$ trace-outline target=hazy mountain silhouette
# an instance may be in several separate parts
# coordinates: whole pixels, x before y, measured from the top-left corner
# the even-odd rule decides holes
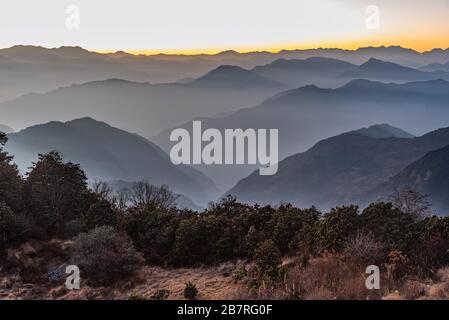
[[[449,215],[449,144],[441,149],[430,152],[401,171],[401,172],[370,192],[371,198],[376,197],[380,195],[385,196],[394,192],[405,188],[414,190],[429,195],[433,205],[437,212],[444,215]]]
[[[229,128],[279,129],[279,145],[280,159],[306,150],[314,145],[317,141],[346,132],[369,126],[373,123],[388,123],[401,128],[414,135],[421,135],[435,128],[447,126],[449,117],[449,82],[442,80],[436,80],[403,84],[388,84],[364,80],[355,80],[337,89],[323,89],[316,86],[308,86],[283,92],[272,97],[257,107],[243,109],[223,116],[210,118],[201,118],[203,128],[216,128],[222,130]],[[218,183],[220,188],[229,189],[238,179],[242,178],[254,170],[256,166],[198,166],[197,168]],[[165,150],[169,150],[173,144],[169,140],[169,134],[172,130],[166,130],[152,139]],[[192,123],[190,121],[181,126],[191,131]]]
[[[378,124],[369,127],[353,131],[353,133],[357,133],[373,138],[388,138],[392,137],[401,138],[414,138],[413,135],[399,128],[394,127],[388,124]]]
[[[405,82],[412,81],[425,80],[444,79],[449,80],[449,73],[440,71],[426,72],[394,63],[372,58],[365,63],[354,69],[343,72],[340,76],[341,78],[352,79],[362,79],[390,81],[401,81]]]
[[[8,126],[0,124],[0,132],[7,133],[14,132],[14,129]]]
[[[447,63],[434,63],[426,65],[420,68],[420,70],[425,71],[442,71],[449,72],[449,62],[445,62]]]
[[[88,118],[84,118],[64,123],[58,122],[52,122],[31,127],[16,133],[10,134],[7,149],[13,156],[23,173],[37,158],[38,153],[43,153],[55,150],[61,152],[65,159],[81,164],[82,168],[87,172],[89,179],[136,181],[144,179],[155,185],[167,184],[173,190],[192,198],[199,203],[205,203],[216,196],[218,191],[212,181],[201,173],[187,166],[176,166],[172,164],[168,156],[158,147],[144,138],[110,126],[105,123]]]
[[[145,136],[153,136],[165,128],[177,125],[197,116],[209,116],[228,111],[234,111],[245,105],[255,105],[283,89],[279,83],[264,78],[252,72],[235,67],[221,67],[190,83],[180,83],[154,85],[146,83],[140,83],[119,79],[110,79],[102,81],[96,81],[57,89],[45,94],[34,94],[23,96],[15,100],[6,102],[0,104],[0,111],[2,115],[2,120],[17,128],[22,129],[34,124],[46,122],[53,120],[63,121],[86,116],[96,118],[129,131],[137,132]]]
[[[395,46],[389,47],[370,47],[353,50],[331,49],[283,50],[277,53],[261,52],[238,53],[233,50],[211,55],[204,54],[192,55],[161,54],[148,56],[131,54],[121,51],[103,54],[88,51],[79,47],[72,47],[48,48],[18,45],[10,48],[0,49],[0,101],[15,98],[20,95],[32,92],[43,93],[58,87],[111,78],[121,78],[129,81],[159,83],[175,82],[180,79],[191,78],[197,78],[203,74],[221,65],[233,65],[243,67],[248,69],[267,64],[279,59],[304,59],[315,57],[338,59],[355,64],[361,64],[371,58],[397,63],[411,67],[421,67],[433,63],[446,63],[449,59],[449,50],[436,49],[422,53],[412,50]]]
[[[340,60],[320,57],[314,57],[303,60],[293,60],[279,59],[269,64],[262,66],[257,66],[251,70],[261,75],[287,84],[291,87],[299,87],[308,84],[314,84],[324,86],[334,86],[340,83],[343,80],[336,78],[346,71],[351,70],[357,67],[356,65]]]
[[[307,151],[287,158],[280,162],[278,173],[273,176],[261,176],[256,172],[238,182],[236,186],[226,193],[234,195],[243,201],[263,203],[275,203],[281,201],[288,201],[304,207],[313,205],[325,208],[351,203],[359,203],[364,194],[375,186],[384,182],[430,151],[438,149],[449,144],[449,128],[444,128],[417,138],[373,138],[365,135],[366,130],[347,133],[327,139],[321,141]]]
[[[211,87],[227,87],[244,89],[249,88],[264,88],[272,89],[285,87],[285,85],[262,76],[256,73],[237,66],[223,65],[209,72],[203,76],[192,82],[193,85]]]

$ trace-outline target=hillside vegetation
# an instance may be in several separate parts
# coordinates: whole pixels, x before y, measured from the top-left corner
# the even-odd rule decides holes
[[[200,281],[208,274],[200,271],[234,261],[230,265],[211,277],[222,283],[235,284],[233,298],[360,299],[385,297],[399,289],[406,298],[424,298],[434,283],[447,281],[447,274],[440,270],[449,264],[449,218],[430,216],[428,198],[413,191],[403,191],[393,196],[390,202],[373,203],[363,210],[351,205],[338,207],[323,213],[316,208],[301,209],[288,204],[275,207],[243,204],[230,196],[212,205],[201,213],[177,209],[174,205],[176,198],[166,187],[156,187],[142,181],[116,194],[104,182],[89,188],[82,167],[66,161],[56,152],[40,155],[25,177],[21,177],[8,153],[0,151],[0,258],[3,286],[13,291],[17,282],[34,289],[34,295],[48,298],[49,290],[60,288],[53,297],[64,296],[62,267],[69,264],[77,265],[81,268],[83,288],[121,288],[121,294],[105,296],[97,293],[90,298],[123,298],[123,292],[129,292],[129,298],[166,298],[171,294],[162,287],[151,293],[138,287],[150,279],[142,273],[148,272],[148,266],[159,266],[167,269],[178,268],[197,268],[198,277],[188,277],[190,289],[197,290],[193,281]],[[364,287],[364,271],[367,265],[378,265],[382,275],[382,290],[370,291]],[[438,295],[443,297],[449,287],[441,285]],[[169,288],[176,288],[179,297],[179,284],[172,283]],[[6,136],[1,135],[1,142],[6,144]],[[204,282],[199,289],[205,290]]]

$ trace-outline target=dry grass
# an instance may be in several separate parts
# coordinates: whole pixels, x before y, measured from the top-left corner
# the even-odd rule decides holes
[[[81,290],[67,291],[63,285],[48,285],[24,283],[19,277],[13,277],[10,275],[0,275],[0,299],[113,299],[126,300],[132,297],[139,297],[144,299],[148,299],[159,290],[165,289],[170,291],[170,295],[167,299],[184,299],[183,291],[186,283],[190,282],[196,285],[199,292],[198,299],[202,299],[206,300],[213,299],[232,299],[236,291],[241,289],[240,285],[235,282],[231,276],[224,276],[223,271],[219,268],[173,269],[167,269],[156,267],[146,267],[141,268],[136,278],[131,281],[125,282],[109,287],[98,287],[94,288],[86,285],[81,281]]]
[[[324,255],[322,257],[311,259],[308,266],[301,268],[297,266],[289,270],[285,279],[285,289],[291,297],[307,300],[346,300],[374,298],[378,296],[377,292],[366,289],[364,271],[344,261],[341,256],[329,255]]]
[[[42,280],[42,275],[64,262],[68,244],[52,242],[48,244],[27,244],[8,252],[8,258],[14,267],[21,266],[22,274],[4,269],[0,271],[0,299],[120,299],[125,300],[131,298],[148,299],[159,290],[170,290],[169,299],[184,299],[185,284],[189,282],[194,283],[199,292],[198,299],[240,300],[257,299],[349,300],[380,299],[396,300],[409,299],[449,299],[449,267],[440,269],[432,279],[410,278],[401,277],[392,282],[386,271],[382,271],[381,290],[368,290],[365,286],[366,271],[356,263],[349,262],[344,256],[327,254],[310,259],[306,266],[295,258],[286,259],[282,265],[286,275],[277,287],[262,287],[248,289],[253,265],[242,262],[228,262],[216,267],[183,269],[173,269],[157,267],[143,266],[134,278],[105,287],[91,287],[81,280],[81,291],[67,291],[63,284],[65,280],[53,282]],[[28,281],[36,276],[40,281]],[[242,279],[236,280],[236,273]]]

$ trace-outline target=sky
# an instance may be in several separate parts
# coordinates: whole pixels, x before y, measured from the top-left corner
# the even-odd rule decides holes
[[[4,48],[19,44],[30,45],[40,45],[45,47],[78,46],[101,52],[122,50],[135,53],[212,53],[230,49],[242,52],[265,50],[276,51],[283,49],[300,49],[322,47],[336,47],[350,49],[367,46],[399,45],[420,51],[449,47],[449,0],[270,0],[103,0],[7,0],[2,0],[0,15],[0,47]]]

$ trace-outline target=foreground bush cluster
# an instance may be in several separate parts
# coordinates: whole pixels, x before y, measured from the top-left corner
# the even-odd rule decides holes
[[[47,240],[55,238],[73,240],[71,262],[78,264],[93,281],[103,282],[114,281],[132,274],[144,258],[148,264],[186,267],[216,264],[231,260],[242,259],[255,262],[253,287],[268,283],[281,283],[292,276],[292,271],[287,272],[280,266],[284,257],[295,256],[302,273],[313,273],[307,267],[314,257],[324,257],[329,254],[340,256],[342,270],[361,270],[372,263],[388,269],[388,276],[394,279],[408,274],[429,275],[441,267],[449,264],[449,218],[423,215],[428,208],[424,200],[417,205],[404,203],[404,197],[387,202],[373,203],[361,212],[357,206],[342,206],[325,213],[315,208],[302,209],[286,204],[275,207],[244,204],[229,196],[199,213],[188,210],[179,210],[174,205],[176,198],[166,187],[154,187],[145,182],[136,183],[131,189],[115,193],[103,182],[89,188],[85,174],[79,165],[64,161],[56,151],[40,156],[23,178],[7,153],[0,152],[0,257],[5,257],[6,250],[31,240]],[[294,286],[298,291],[320,286],[304,283]],[[6,143],[6,137],[1,135],[1,144]],[[331,266],[337,262],[325,260]]]

